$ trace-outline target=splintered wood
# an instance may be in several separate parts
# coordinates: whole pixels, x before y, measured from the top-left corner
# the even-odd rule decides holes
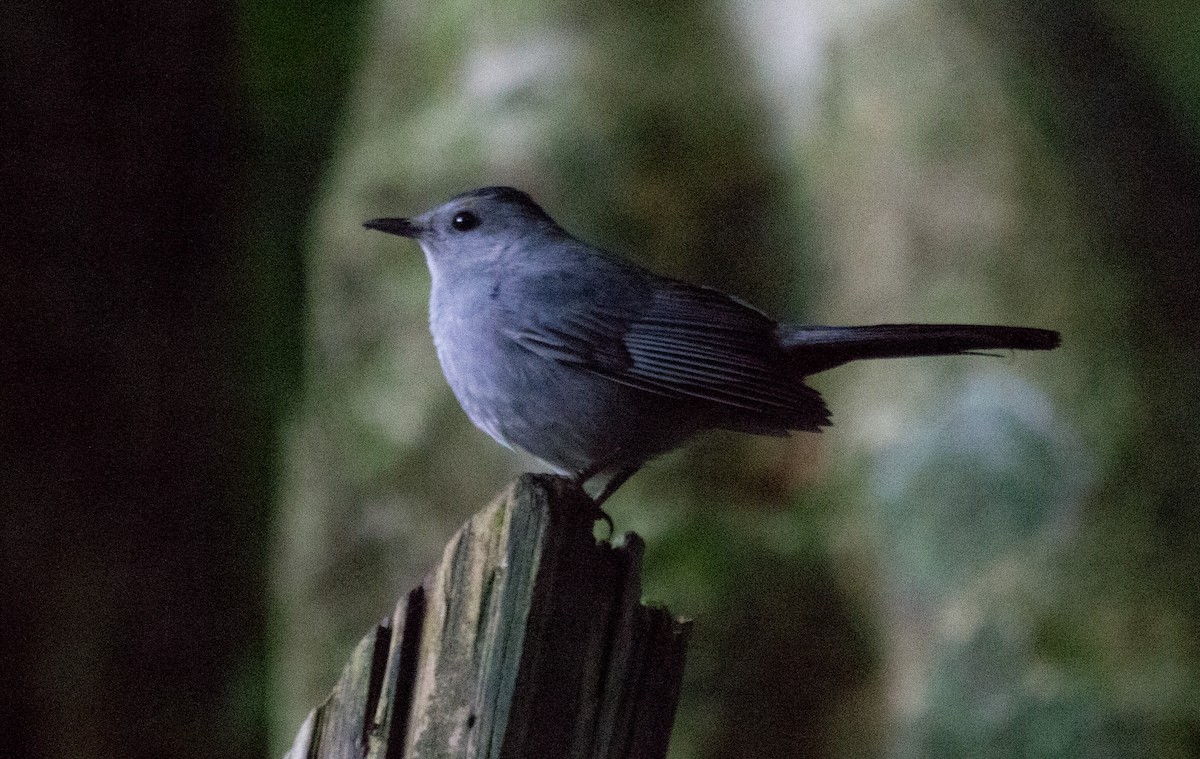
[[[594,506],[568,479],[544,475],[524,475],[492,504],[474,516],[449,542],[438,565],[354,651],[329,699],[310,713],[285,759],[370,757],[375,759],[492,758],[654,759],[665,756],[679,693],[690,623],[640,603],[642,540],[629,532],[619,548],[592,538]]]

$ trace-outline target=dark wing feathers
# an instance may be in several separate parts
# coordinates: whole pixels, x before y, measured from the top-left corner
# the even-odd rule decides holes
[[[543,324],[509,335],[522,345],[544,357],[586,369],[621,384],[672,398],[701,400],[714,404],[725,426],[763,432],[790,429],[817,429],[828,422],[828,413],[819,395],[791,372],[775,333],[776,324],[766,315],[715,290],[672,283],[654,289],[632,319],[627,313],[573,313],[551,327]]]
[[[538,302],[550,310],[514,315],[510,321],[523,327],[505,333],[518,344],[544,358],[577,367],[623,385],[676,400],[700,402],[694,408],[716,426],[757,433],[781,433],[789,429],[816,430],[829,424],[829,414],[819,394],[804,384],[803,377],[857,359],[960,354],[993,349],[1050,349],[1058,346],[1059,334],[1048,330],[999,326],[914,324],[841,327],[778,325],[759,310],[719,291],[669,281],[581,248],[565,250],[588,266],[604,268],[606,276],[585,281],[562,268],[516,280],[513,302]]]
[[[568,316],[553,326],[540,322],[520,330],[508,332],[508,336],[519,344],[543,357],[573,366],[590,367],[597,365],[616,367],[629,361],[624,349],[611,333],[612,322],[604,322],[574,314]]]
[[[790,357],[797,371],[806,375],[826,370],[853,360],[917,356],[958,355],[998,349],[1049,350],[1059,346],[1060,336],[1056,331],[1035,328],[966,324],[885,324],[881,325],[834,327],[820,326],[780,325],[780,345]]]

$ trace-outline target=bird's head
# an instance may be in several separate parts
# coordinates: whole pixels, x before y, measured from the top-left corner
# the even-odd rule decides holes
[[[410,218],[378,218],[363,223],[366,228],[414,239],[420,244],[432,269],[461,266],[492,261],[532,235],[565,234],[549,216],[525,192],[509,187],[486,187],[457,195],[446,202],[418,216]]]

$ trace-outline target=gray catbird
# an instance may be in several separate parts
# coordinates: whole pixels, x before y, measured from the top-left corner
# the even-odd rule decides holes
[[[803,382],[805,377],[857,359],[963,354],[992,349],[1053,349],[1060,336],[1051,330],[1000,326],[907,324],[843,327],[782,325],[750,305],[718,291],[665,278],[632,265],[571,236],[525,193],[509,187],[488,187],[464,193],[417,217],[371,219],[365,227],[415,239],[424,251],[432,279],[430,326],[444,374],[470,420],[500,443],[533,454],[583,485],[594,477],[608,476],[595,499],[597,507],[649,459],[676,447],[699,432],[716,428],[782,437],[792,430],[817,431],[831,422],[822,396]]]

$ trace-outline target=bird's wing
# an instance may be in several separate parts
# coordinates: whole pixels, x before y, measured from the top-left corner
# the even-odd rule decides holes
[[[632,316],[622,306],[597,298],[582,299],[587,305],[552,319],[535,321],[509,334],[516,342],[540,356],[584,369],[631,387],[669,397],[707,401],[724,408],[732,417],[747,416],[772,420],[763,427],[813,429],[827,422],[827,412],[818,394],[789,373],[775,334],[775,323],[763,313],[716,290],[665,281],[648,293]]]

